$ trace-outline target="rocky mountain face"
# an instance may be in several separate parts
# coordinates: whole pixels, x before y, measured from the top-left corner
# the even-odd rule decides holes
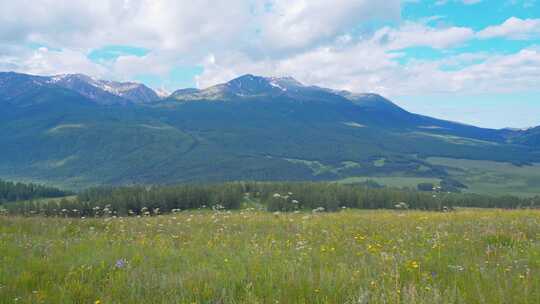
[[[193,101],[197,100],[220,101],[248,99],[272,98],[284,98],[295,99],[299,101],[314,100],[320,100],[331,101],[337,98],[343,100],[342,96],[331,90],[314,86],[306,86],[291,77],[262,77],[248,74],[234,79],[226,83],[220,84],[201,90],[192,88],[179,90],[170,95],[171,98],[181,101]]]
[[[14,73],[0,73],[0,91],[5,99],[12,99],[20,94],[29,90],[36,90],[40,88],[61,88],[73,91],[97,103],[106,105],[117,104],[139,104],[153,102],[161,99],[156,92],[142,84],[131,82],[121,82],[102,80],[97,79],[81,74],[68,74],[45,77]]]

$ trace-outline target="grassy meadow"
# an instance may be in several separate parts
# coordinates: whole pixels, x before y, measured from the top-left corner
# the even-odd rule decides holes
[[[540,164],[537,163],[528,165],[518,166],[505,162],[499,162],[483,160],[478,160],[456,159],[437,157],[431,157],[426,160],[431,164],[445,167],[452,177],[460,181],[469,187],[468,192],[483,194],[494,195],[534,196],[539,194],[540,184]]]
[[[451,213],[408,211],[359,211],[345,210],[334,213],[268,213],[250,209],[230,212],[206,211],[191,211],[162,216],[76,219],[70,218],[0,216],[0,303],[315,303],[540,303],[540,210],[494,210],[462,209]]]
[[[364,177],[350,177],[340,180],[339,183],[347,184],[360,183],[369,181],[373,181],[379,184],[387,187],[402,188],[407,188],[416,189],[417,185],[421,183],[425,183],[440,184],[441,179],[437,178],[421,177],[394,176],[382,177],[372,177],[366,176]]]

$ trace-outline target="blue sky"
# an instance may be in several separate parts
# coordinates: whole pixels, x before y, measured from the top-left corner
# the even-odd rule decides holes
[[[83,73],[107,79],[138,81],[157,89],[170,91],[187,87],[207,87],[247,73],[271,76],[292,76],[305,83],[358,92],[375,92],[387,96],[410,111],[487,127],[526,127],[540,124],[540,4],[538,0],[394,0],[380,1],[358,0],[217,0],[213,2],[176,0],[117,0],[73,1],[35,0],[30,7],[22,1],[2,1],[0,8],[0,69],[43,75],[66,73]]]
[[[523,127],[538,125],[540,121],[540,85],[516,92],[494,93],[486,92],[478,94],[413,94],[396,98],[402,106],[421,113],[481,125],[496,127],[510,126]],[[427,18],[433,18],[432,23],[438,23],[470,28],[477,32],[494,25],[502,24],[510,18],[514,17],[522,19],[540,19],[540,6],[537,1],[489,0],[467,5],[462,1],[447,1],[442,5],[436,1],[418,1],[404,4],[402,11],[402,18],[408,20],[414,20],[418,21]],[[537,34],[525,39],[509,39],[505,36],[488,39],[474,39],[451,48],[440,50],[427,47],[406,49],[406,55],[399,60],[403,62],[416,59],[427,60],[441,60],[449,56],[466,53],[487,53],[494,56],[502,54],[509,55],[530,47],[540,46],[540,35],[537,28]],[[479,60],[472,63],[483,62]],[[512,121],[508,120],[512,115]]]

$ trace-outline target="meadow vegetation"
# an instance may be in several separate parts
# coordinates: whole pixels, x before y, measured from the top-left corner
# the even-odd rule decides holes
[[[540,214],[539,210],[460,209],[454,212],[347,210],[332,213],[306,212],[274,213],[245,209],[237,211],[210,210],[177,212],[167,215],[84,218],[0,216],[0,303],[330,303],[540,303]]]
[[[424,183],[421,191],[382,187],[374,181],[363,181],[355,184],[325,183],[272,183],[248,182],[92,188],[65,198],[46,198],[0,203],[0,303],[366,303],[540,303],[540,198],[499,197],[447,192],[443,182],[429,191],[429,183]],[[25,189],[23,184],[6,183],[4,189]],[[506,209],[474,209],[470,207],[497,207]]]
[[[536,163],[516,165],[509,162],[500,162],[485,160],[478,160],[458,159],[435,157],[431,157],[426,160],[431,164],[436,166],[440,166],[454,178],[462,182],[468,186],[467,192],[473,192],[482,194],[501,195],[507,194],[521,196],[534,196],[539,194],[540,184],[540,164]]]

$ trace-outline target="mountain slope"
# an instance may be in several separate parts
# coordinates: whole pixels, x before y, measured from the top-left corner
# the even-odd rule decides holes
[[[513,140],[513,142],[522,144],[530,146],[537,148],[540,148],[540,127],[535,127],[537,128],[533,128],[518,132],[519,133]]]
[[[74,188],[103,184],[170,183],[181,181],[264,180],[336,180],[354,176],[403,176],[444,178],[450,174],[446,168],[426,161],[431,157],[440,157],[512,162],[522,164],[540,162],[540,153],[534,145],[509,140],[504,132],[449,122],[407,112],[383,97],[375,94],[356,94],[303,85],[291,78],[269,78],[247,75],[204,90],[192,89],[177,91],[166,99],[145,103],[123,102],[103,103],[77,89],[48,83],[39,77],[2,74],[0,78],[0,146],[4,147],[0,161],[0,176],[50,182]]]
[[[48,77],[28,75],[10,72],[6,73],[0,73],[0,93],[5,99],[13,98],[17,95],[30,89],[35,89],[40,87],[55,88],[62,88],[76,92],[97,103],[109,105],[112,104],[128,104],[132,103],[137,104],[153,102],[160,99],[156,92],[142,84],[130,82],[119,82],[100,80],[81,74],[68,74],[52,76]]]

